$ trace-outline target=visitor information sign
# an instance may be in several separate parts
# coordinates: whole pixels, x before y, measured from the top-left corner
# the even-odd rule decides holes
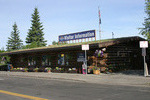
[[[67,41],[80,39],[93,38],[97,35],[95,35],[95,30],[88,30],[90,31],[86,31],[74,33],[70,34],[62,35],[59,36],[59,42],[62,42]]]

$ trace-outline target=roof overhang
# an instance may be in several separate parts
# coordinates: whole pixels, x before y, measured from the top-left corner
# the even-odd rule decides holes
[[[117,44],[125,42],[133,41],[137,41],[146,40],[140,37],[136,36],[137,37],[127,37],[121,38],[109,39],[105,41],[106,40],[97,41],[93,42],[89,42],[79,43],[74,44],[58,45],[54,46],[42,47],[30,49],[25,49],[12,51],[8,52],[0,53],[1,56],[7,55],[22,54],[28,53],[39,52],[53,51],[57,51],[70,50],[81,50],[81,45],[85,44],[89,44],[91,50],[92,49],[97,48],[101,48]]]

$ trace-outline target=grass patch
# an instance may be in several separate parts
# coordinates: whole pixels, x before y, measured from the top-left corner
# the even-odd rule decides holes
[[[10,51],[3,52],[2,54],[5,53],[10,53],[23,51],[36,50],[46,49],[53,48],[65,47],[74,46],[80,45],[89,44],[100,43],[108,41],[113,41],[116,39],[106,39],[102,40],[92,41],[85,42],[73,43],[61,44],[57,45],[53,45],[42,47],[31,48],[27,49],[23,49]]]
[[[8,64],[1,64],[0,62],[0,66],[3,66]]]

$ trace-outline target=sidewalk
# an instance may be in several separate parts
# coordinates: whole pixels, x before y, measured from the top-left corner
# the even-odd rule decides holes
[[[80,74],[61,73],[52,73],[36,72],[8,72],[0,71],[0,77],[3,76],[9,76],[24,77],[28,77],[41,78],[58,79],[64,80],[77,81],[85,82],[90,83],[103,84],[112,85],[116,85],[133,86],[139,86],[150,87],[150,77],[147,77],[135,75],[116,74],[104,74],[96,75],[90,74],[86,75]]]

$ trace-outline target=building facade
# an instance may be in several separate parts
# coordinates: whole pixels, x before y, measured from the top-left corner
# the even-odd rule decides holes
[[[90,48],[87,52],[87,64],[88,66],[107,67],[112,67],[118,70],[125,69],[123,70],[134,69],[143,69],[143,59],[141,54],[141,50],[139,47],[139,41],[143,40],[145,40],[139,37],[128,37],[124,38],[119,38],[107,40],[82,43],[72,44],[58,45],[45,47],[30,49],[20,50],[2,53],[0,55],[9,55],[11,58],[11,62],[14,67],[34,68],[38,67],[39,68],[51,67],[53,69],[57,68],[55,67],[63,68],[65,73],[69,68],[76,68],[78,73],[81,73],[82,65],[84,61],[84,57],[85,57],[84,53],[81,49],[82,44],[89,44],[89,48]],[[96,57],[95,54],[96,50],[100,52],[104,47],[107,50],[103,51],[103,57],[99,56]]]

